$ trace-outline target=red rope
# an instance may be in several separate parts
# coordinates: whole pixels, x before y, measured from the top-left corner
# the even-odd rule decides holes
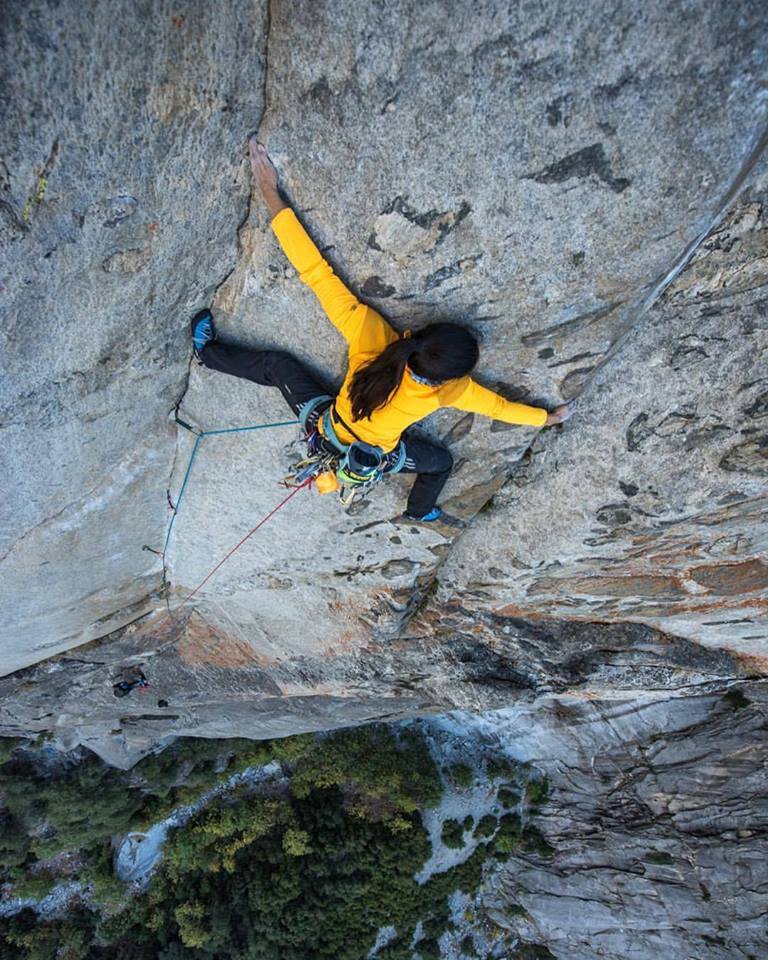
[[[315,478],[312,476],[296,487],[278,504],[227,553],[223,558],[206,576],[190,594],[181,601],[177,610],[191,599],[208,581],[223,564],[257,531],[273,516],[301,489],[310,485]]]

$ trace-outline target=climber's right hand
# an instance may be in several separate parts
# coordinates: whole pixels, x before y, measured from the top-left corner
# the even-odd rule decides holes
[[[557,425],[569,419],[573,415],[574,401],[569,402],[558,406],[548,414],[545,426]]]

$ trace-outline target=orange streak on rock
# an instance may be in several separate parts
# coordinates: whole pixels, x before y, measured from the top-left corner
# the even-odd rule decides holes
[[[277,661],[259,654],[245,641],[227,635],[194,616],[188,623],[183,637],[176,643],[175,648],[183,662],[190,666],[203,665],[233,668],[247,666],[267,666]]]

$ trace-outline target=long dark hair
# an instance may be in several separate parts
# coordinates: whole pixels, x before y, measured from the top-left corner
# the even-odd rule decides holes
[[[444,322],[428,326],[410,338],[399,339],[391,344],[378,356],[361,367],[352,378],[349,390],[352,412],[354,420],[369,419],[375,410],[385,405],[400,384],[407,364],[415,374],[436,382],[441,382],[467,375],[478,361],[479,352],[477,341],[470,331],[456,324]]]

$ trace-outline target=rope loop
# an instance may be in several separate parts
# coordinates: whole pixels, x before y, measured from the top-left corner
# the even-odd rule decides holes
[[[189,459],[175,507],[173,508],[169,490],[167,496],[169,504],[172,508],[172,514],[161,555],[164,565],[172,530],[189,480],[193,464],[198,452],[201,443],[205,437],[288,426],[295,426],[298,421],[284,421],[253,425],[204,431],[197,429],[179,417],[179,410],[178,405],[174,411],[174,419],[177,424],[194,435],[196,439]]]

